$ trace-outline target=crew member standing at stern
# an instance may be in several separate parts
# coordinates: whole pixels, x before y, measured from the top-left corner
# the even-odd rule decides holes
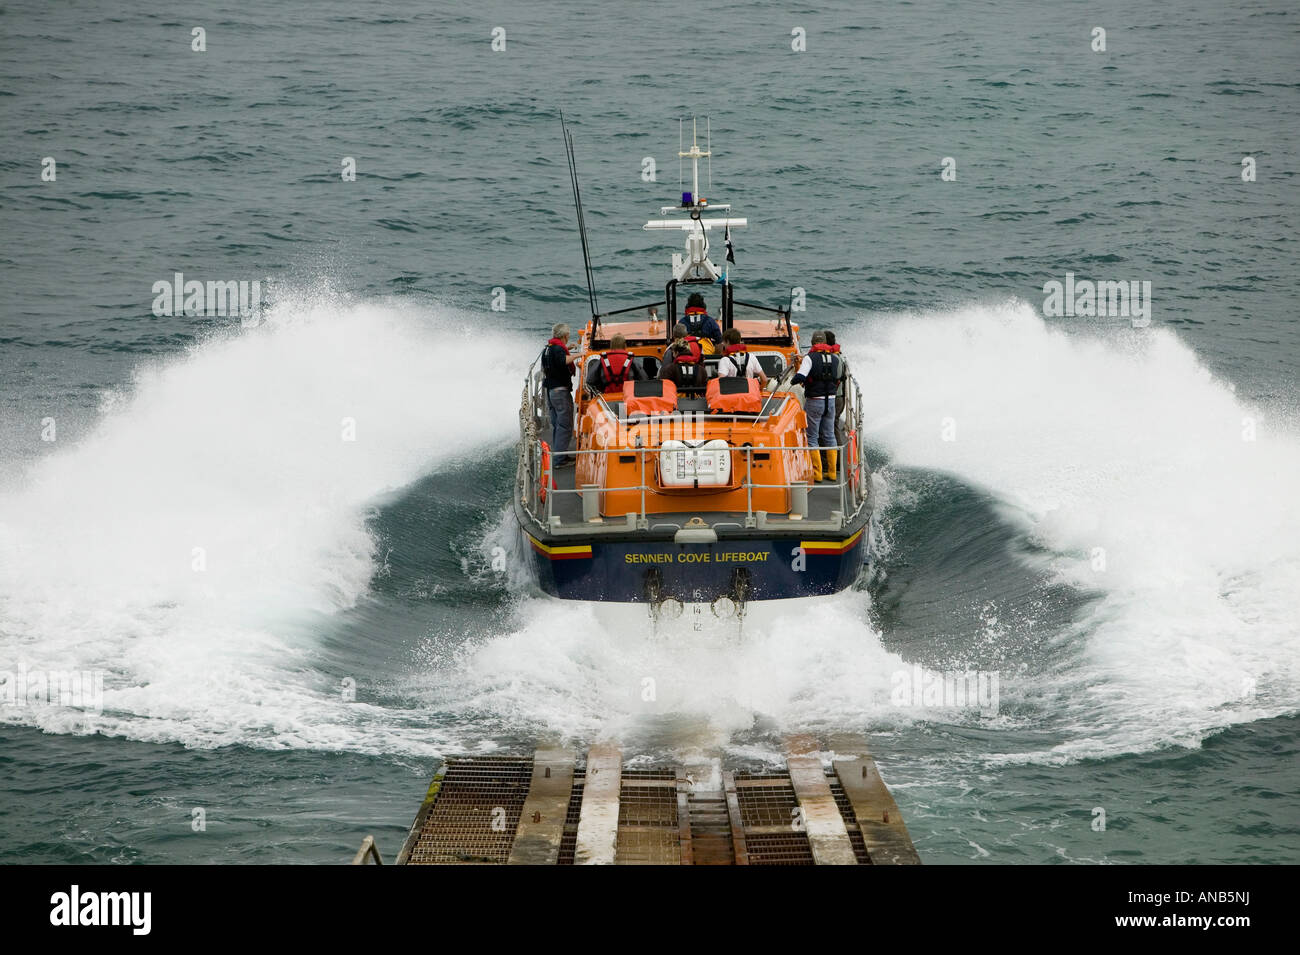
[[[836,417],[836,391],[841,373],[842,359],[828,346],[826,332],[818,331],[812,335],[812,347],[808,355],[804,357],[791,383],[804,385],[808,441],[809,447],[826,449],[810,452],[816,481],[837,479],[838,450],[835,425]]]
[[[551,422],[551,449],[555,468],[572,467],[575,462],[574,456],[569,453],[573,438],[574,413],[572,387],[575,357],[569,354],[570,327],[565,323],[553,325],[552,335],[541,355],[541,366],[544,377],[543,386],[546,393]]]

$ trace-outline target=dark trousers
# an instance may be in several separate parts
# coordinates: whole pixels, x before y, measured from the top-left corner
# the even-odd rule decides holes
[[[562,466],[573,463],[574,456],[569,453],[573,438],[574,410],[572,393],[568,388],[560,387],[547,390],[547,400],[551,421],[551,445],[553,466]]]

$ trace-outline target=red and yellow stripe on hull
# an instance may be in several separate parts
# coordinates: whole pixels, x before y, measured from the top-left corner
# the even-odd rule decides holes
[[[566,560],[588,558],[592,558],[592,549],[590,545],[547,546],[531,536],[527,535],[530,543],[534,550],[551,560]]]
[[[856,533],[843,541],[801,541],[800,546],[806,554],[817,554],[834,555],[843,554],[854,546],[864,531],[860,530]]]

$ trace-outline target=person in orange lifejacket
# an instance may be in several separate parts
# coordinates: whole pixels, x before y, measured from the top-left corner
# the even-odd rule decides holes
[[[836,400],[837,420],[836,424],[837,436],[837,444],[845,444],[844,422],[847,409],[845,390],[848,377],[848,365],[847,360],[842,354],[834,332],[830,330],[824,330],[826,341],[832,352],[840,357],[840,377],[838,381],[836,392]]]
[[[676,339],[671,347],[673,357],[662,365],[657,378],[672,381],[679,391],[702,391],[707,385],[708,376],[701,357],[696,353],[692,345],[684,339]]]
[[[691,345],[691,350],[698,360],[703,358],[704,352],[699,338],[688,333],[687,326],[681,322],[674,324],[673,333],[673,340],[665,349],[661,361],[661,367],[671,362],[673,358],[675,342],[684,341]]]
[[[758,377],[761,389],[767,389],[768,379],[763,371],[757,358],[749,354],[738,329],[732,327],[725,332],[723,338],[725,343],[723,356],[719,361],[717,367],[717,377]]]
[[[586,382],[592,389],[608,395],[622,395],[624,382],[645,379],[645,373],[627,350],[625,336],[618,332],[610,338],[610,349],[602,354],[596,361],[592,362],[587,375]]]
[[[708,313],[703,295],[696,291],[689,296],[684,313],[688,334],[711,342],[714,351],[704,350],[709,355],[722,346],[722,331],[717,321]]]
[[[813,333],[811,351],[803,359],[792,381],[793,385],[803,385],[805,394],[804,408],[807,421],[807,433],[815,480],[837,480],[838,444],[835,426],[836,416],[836,391],[843,369],[843,360],[831,350],[824,330]]]

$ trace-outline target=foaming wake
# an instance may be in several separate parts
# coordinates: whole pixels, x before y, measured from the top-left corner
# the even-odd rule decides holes
[[[537,596],[522,596],[505,633],[477,638],[456,648],[442,671],[421,673],[422,693],[464,716],[479,718],[499,732],[525,734],[545,731],[576,739],[614,738],[679,751],[725,747],[734,736],[755,729],[785,732],[857,727],[908,719],[890,707],[891,675],[904,666],[899,657],[884,650],[866,618],[865,595],[849,592],[813,601],[751,603],[741,632],[735,622],[706,618],[698,631],[686,617],[653,627],[643,606],[563,601]]]
[[[1011,658],[1015,671],[1001,673],[1002,715],[984,722],[977,712],[896,706],[894,678],[910,664],[886,650],[868,618],[869,597],[858,590],[799,606],[752,604],[740,639],[731,625],[706,619],[703,632],[652,631],[643,610],[560,602],[530,594],[509,515],[487,543],[508,552],[507,571],[520,610],[499,635],[483,635],[456,649],[422,687],[432,700],[510,733],[549,730],[585,740],[603,735],[683,749],[724,745],[749,731],[881,730],[921,720],[983,723],[994,759],[1062,761],[1197,742],[1219,727],[1295,710],[1300,586],[1300,509],[1293,499],[1294,476],[1300,472],[1300,443],[1262,410],[1245,406],[1170,331],[1154,330],[1107,342],[1050,328],[1027,305],[1012,305],[888,319],[849,335],[846,347],[866,392],[869,433],[898,465],[949,473],[992,494],[1059,579],[1096,597],[1056,640],[1068,646],[1065,665]],[[998,753],[997,729],[1013,730],[1019,748],[1029,732],[1042,729],[1048,741],[1040,751]]]
[[[1240,401],[1229,386],[1215,379],[1171,330],[1151,329],[1115,340],[1090,339],[1047,326],[1027,304],[1011,303],[1003,307],[890,318],[850,338],[847,348],[866,390],[869,434],[901,465],[948,472],[993,494],[1023,526],[1025,537],[1056,555],[1051,565],[1063,581],[1101,595],[1067,639],[1078,645],[1077,667],[1053,675],[1038,689],[1067,740],[1039,757],[1054,761],[1175,745],[1194,745],[1218,727],[1296,710],[1300,641],[1300,513],[1294,489],[1300,470],[1300,443],[1286,423]]]
[[[520,381],[532,350],[447,309],[341,301],[328,295],[287,296],[261,327],[205,343],[185,355],[139,369],[131,386],[107,404],[101,422],[85,440],[39,461],[0,502],[0,670],[101,670],[106,672],[103,714],[45,706],[0,706],[0,719],[62,732],[95,732],[206,745],[239,742],[270,746],[385,747],[386,741],[364,731],[375,715],[364,705],[342,703],[336,680],[314,669],[312,628],[362,595],[376,569],[376,544],[366,524],[374,500],[486,443],[510,440],[516,427],[517,391],[479,389],[480,363],[454,360],[470,341],[506,361],[505,380]]]

